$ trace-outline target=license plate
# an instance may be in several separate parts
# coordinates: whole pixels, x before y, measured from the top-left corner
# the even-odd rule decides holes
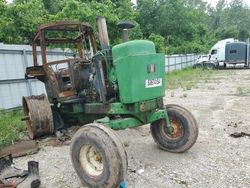
[[[148,88],[157,87],[162,86],[162,78],[157,78],[153,79],[145,80],[145,87]]]

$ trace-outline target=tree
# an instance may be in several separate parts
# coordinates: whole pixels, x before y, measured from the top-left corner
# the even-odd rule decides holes
[[[25,2],[19,2],[13,5],[5,5],[5,11],[4,11],[2,23],[0,27],[0,40],[6,43],[25,43],[29,42],[31,38],[36,30],[36,29],[40,24],[45,22],[47,15],[47,13],[44,8],[43,4],[41,0],[31,0],[24,3]]]
[[[157,52],[161,53],[165,53],[164,37],[163,37],[160,35],[153,33],[149,36],[149,37],[148,39],[153,42],[154,42],[156,49]]]
[[[154,30],[155,32],[156,22],[156,18],[157,8],[158,10],[157,2],[154,0],[138,0],[137,3],[137,10],[138,14],[137,21],[140,25],[142,30],[143,36],[143,37],[147,38]]]
[[[7,4],[5,0],[0,0],[0,38],[1,42],[10,43],[22,43],[27,41],[33,34],[39,24],[51,21],[64,20],[78,20],[90,23],[97,32],[96,19],[97,15],[106,17],[109,33],[110,43],[114,45],[121,42],[121,32],[118,28],[117,24],[119,20],[127,20],[134,21],[138,23],[136,27],[130,31],[130,39],[141,39],[141,38],[153,40],[156,44],[158,52],[166,48],[168,53],[206,52],[216,41],[226,38],[233,37],[242,40],[250,37],[250,8],[240,0],[233,0],[228,4],[226,0],[219,0],[215,8],[214,8],[204,0],[137,0],[137,9],[133,10],[130,0],[16,0],[11,4]]]

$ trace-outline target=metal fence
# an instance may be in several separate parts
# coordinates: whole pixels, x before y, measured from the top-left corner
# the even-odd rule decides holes
[[[33,64],[32,47],[27,45],[7,45],[0,43],[0,109],[8,109],[17,107],[21,106],[22,100],[22,96],[37,95],[42,93],[46,93],[44,85],[40,81],[36,80],[26,80],[24,76],[25,72],[27,66],[32,66]],[[48,60],[58,60],[66,57],[64,52],[58,49],[48,50]],[[38,61],[41,62],[41,56],[38,48]]]
[[[31,46],[25,45],[7,45],[0,43],[0,109],[9,109],[17,107],[22,105],[22,96],[37,95],[42,93],[46,93],[44,85],[39,81],[34,79],[30,80],[26,80],[24,77],[25,71],[27,66],[33,66],[32,51]],[[165,71],[179,70],[188,66],[193,66],[194,62],[198,55],[194,54],[188,54],[184,55],[173,55],[165,57]],[[53,50],[49,50],[47,57],[48,61],[61,59],[65,58],[65,53],[57,48]],[[41,56],[38,48],[38,62],[41,62]]]
[[[167,72],[175,70],[180,70],[187,67],[193,66],[195,63],[195,62],[200,55],[201,54],[179,54],[177,55],[166,55],[165,58],[165,71]]]

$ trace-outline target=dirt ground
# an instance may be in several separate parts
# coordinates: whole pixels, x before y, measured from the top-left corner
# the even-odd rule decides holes
[[[148,125],[143,126],[136,129],[130,129],[117,131],[123,141],[127,145],[126,149],[128,156],[128,161],[129,165],[126,179],[127,187],[132,188],[179,188],[183,187],[198,188],[250,188],[250,137],[246,136],[234,138],[229,135],[235,132],[241,132],[250,133],[250,70],[219,70],[208,79],[202,80],[189,90],[184,90],[180,88],[175,90],[167,90],[165,100],[166,104],[175,103],[187,108],[191,111],[197,120],[199,125],[199,134],[197,142],[189,151],[182,154],[176,154],[163,151],[157,147],[151,136]],[[42,145],[40,151],[36,154],[15,159],[15,166],[22,168],[27,168],[27,160],[34,160],[39,161],[42,187],[47,188],[82,188],[81,184],[71,164],[69,153],[69,146],[66,145],[57,147]]]

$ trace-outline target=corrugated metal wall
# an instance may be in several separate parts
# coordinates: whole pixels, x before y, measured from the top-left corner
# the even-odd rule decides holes
[[[180,70],[187,67],[193,66],[198,58],[201,54],[178,54],[176,55],[166,55],[165,58],[165,71],[167,72],[175,70]]]
[[[0,109],[8,109],[17,107],[22,105],[22,96],[38,95],[46,92],[43,83],[37,80],[26,80],[24,76],[26,67],[33,65],[32,50],[31,46],[25,45],[7,45],[0,43]],[[177,70],[193,65],[198,56],[194,54],[189,54],[185,55],[181,55],[165,56],[165,71]],[[47,61],[63,59],[67,58],[62,50],[57,49],[53,49],[48,51],[47,56]],[[38,49],[38,62],[41,62],[41,58],[39,48]]]

